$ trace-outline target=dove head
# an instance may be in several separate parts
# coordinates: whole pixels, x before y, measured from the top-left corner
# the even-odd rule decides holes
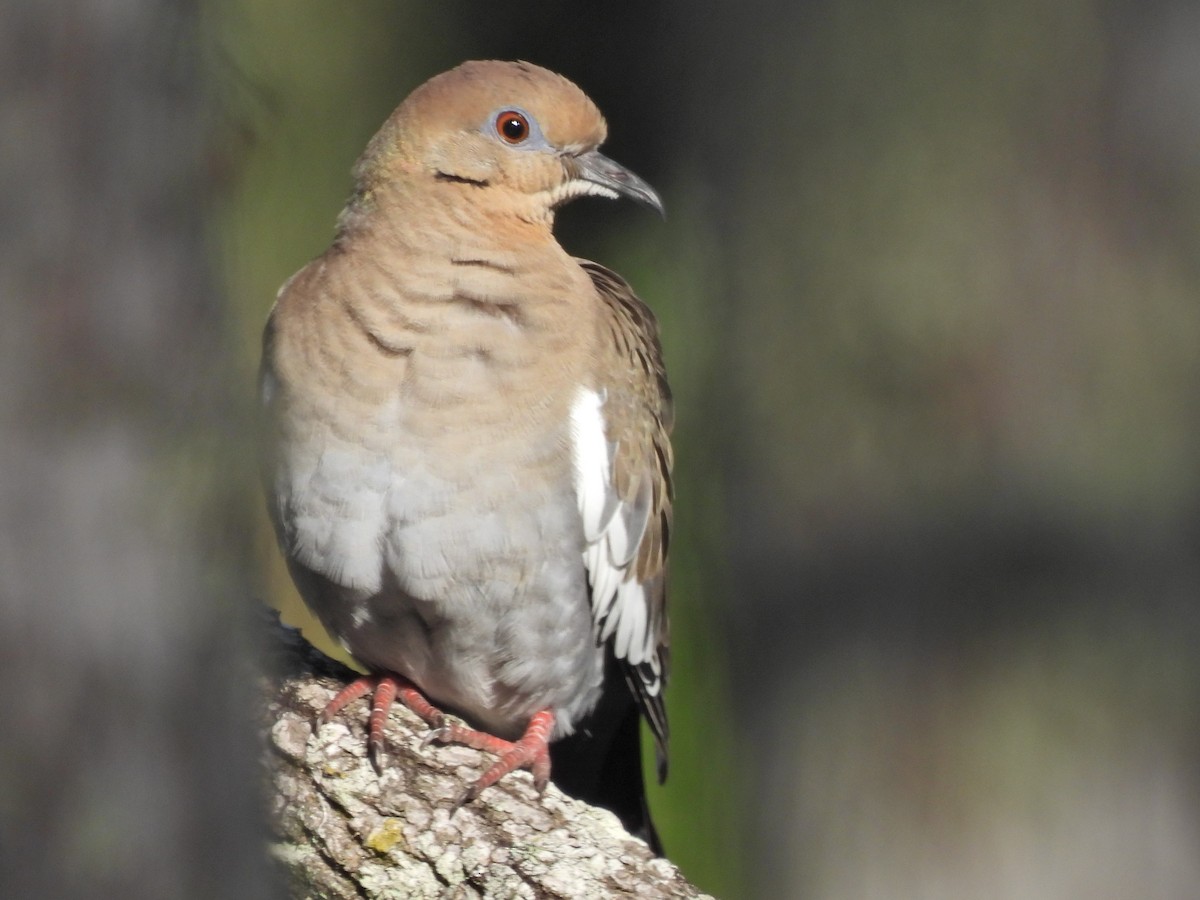
[[[508,211],[525,219],[551,221],[554,208],[578,196],[628,197],[662,212],[662,203],[651,187],[627,169],[597,152],[606,135],[606,122],[595,105],[572,81],[547,70],[525,62],[471,61],[435,77],[420,86],[399,106],[368,146],[356,169],[360,192],[374,192],[389,183],[466,195],[474,207],[494,213]]]

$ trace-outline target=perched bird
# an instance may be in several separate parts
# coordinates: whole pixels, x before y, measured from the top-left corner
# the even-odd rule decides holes
[[[333,636],[370,672],[332,699],[323,721],[356,698],[373,693],[368,750],[380,767],[384,720],[396,696],[434,728],[433,737],[495,752],[500,758],[460,798],[461,805],[514,769],[529,767],[540,790],[550,776],[552,742],[556,781],[567,792],[614,809],[632,831],[657,842],[645,807],[638,748],[638,712],[648,721],[656,743],[660,779],[665,778],[668,729],[662,693],[667,669],[666,561],[671,520],[672,412],[655,317],[618,275],[565,253],[551,232],[557,207],[582,195],[631,198],[662,212],[661,201],[648,184],[598,151],[607,124],[591,100],[569,80],[526,62],[474,61],[435,77],[410,94],[375,135],[356,165],[354,189],[329,249],[283,285],[264,332],[261,390],[266,412],[265,485],[278,540],[301,596]],[[442,711],[459,715],[470,727],[449,723]]]

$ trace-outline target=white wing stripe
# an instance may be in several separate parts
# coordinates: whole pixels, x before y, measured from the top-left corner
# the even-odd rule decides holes
[[[611,521],[617,509],[609,490],[611,478],[608,450],[601,411],[602,400],[597,392],[581,387],[577,393],[571,409],[571,430],[576,494],[583,521],[586,540],[591,543],[597,540]]]
[[[587,542],[583,556],[592,587],[593,621],[600,631],[599,638],[603,641],[614,638],[613,648],[616,655],[634,665],[657,662],[652,636],[649,632],[647,600],[644,587],[631,577],[630,566],[645,530],[645,511],[634,508],[638,515],[632,531],[626,519],[627,511],[612,489],[611,464],[602,411],[603,399],[596,391],[580,387],[571,409],[571,430],[576,496]]]

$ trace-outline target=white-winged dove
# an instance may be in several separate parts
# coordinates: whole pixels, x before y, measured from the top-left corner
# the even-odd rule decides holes
[[[330,248],[284,284],[265,329],[261,386],[267,417],[265,477],[271,515],[294,581],[308,606],[370,674],[333,698],[322,719],[374,690],[368,749],[379,767],[386,713],[396,695],[437,730],[434,736],[495,752],[501,757],[459,800],[464,803],[512,770],[528,766],[540,788],[550,775],[550,743],[562,740],[564,764],[555,753],[555,780],[569,792],[608,806],[653,842],[637,759],[637,713],[649,720],[664,778],[668,731],[662,693],[667,664],[666,559],[671,517],[671,403],[654,316],[617,274],[566,254],[551,232],[556,208],[579,196],[629,197],[662,211],[660,199],[644,181],[597,151],[607,127],[595,105],[569,80],[532,64],[477,60],[435,77],[414,91],[376,133],[355,168],[355,186]],[[441,709],[461,716],[472,728],[446,724]]]

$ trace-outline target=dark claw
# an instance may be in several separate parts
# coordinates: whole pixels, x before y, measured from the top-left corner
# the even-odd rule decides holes
[[[382,777],[383,773],[384,759],[384,751],[381,743],[370,742],[368,748],[368,757],[372,766],[376,772],[377,776]]]
[[[465,789],[452,804],[450,812],[451,818],[460,809],[467,804],[471,802],[477,797],[479,792],[476,784],[472,784]]]

